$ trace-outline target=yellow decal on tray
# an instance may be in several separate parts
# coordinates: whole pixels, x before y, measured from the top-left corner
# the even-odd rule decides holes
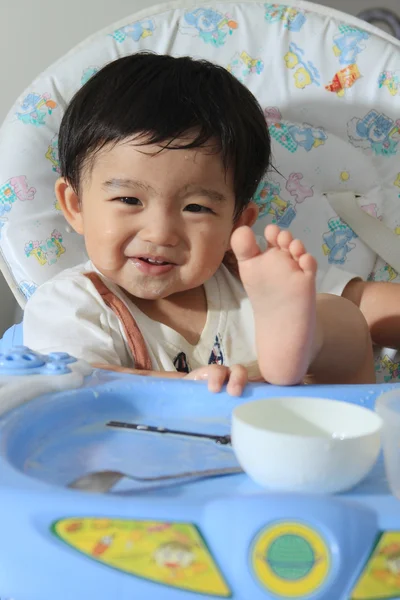
[[[231,592],[196,526],[189,523],[168,522],[80,517],[61,519],[52,525],[52,530],[55,535],[71,547],[107,566],[153,582],[184,590],[225,598],[231,596]]]
[[[383,533],[369,559],[363,571],[360,576],[351,596],[351,600],[380,600],[397,599],[400,595],[400,531],[395,532],[387,532]]]

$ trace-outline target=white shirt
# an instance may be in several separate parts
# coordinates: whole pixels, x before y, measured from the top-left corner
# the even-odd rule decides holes
[[[131,354],[122,324],[114,313],[104,302],[94,285],[83,273],[96,271],[91,261],[66,270],[40,287],[27,303],[23,322],[24,344],[37,351],[44,352],[63,351],[92,363],[103,363],[134,368],[134,358]],[[113,283],[102,277],[108,288],[125,303],[135,320],[145,340],[154,370],[171,371],[176,369],[174,362],[183,368],[185,360],[190,370],[215,362],[224,365],[242,364],[250,367],[256,360],[255,339],[252,307],[241,283],[222,265],[214,276],[204,284],[208,308],[206,322],[198,343],[193,346],[173,329],[148,317]]]

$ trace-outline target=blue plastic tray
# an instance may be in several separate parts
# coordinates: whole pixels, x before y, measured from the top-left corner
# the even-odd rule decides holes
[[[98,371],[81,389],[39,398],[11,412],[0,421],[0,527],[2,543],[0,547],[0,597],[18,600],[123,599],[139,598],[187,600],[196,597],[232,597],[242,600],[294,597],[340,600],[350,598],[356,580],[381,530],[400,530],[400,503],[389,494],[381,459],[366,480],[350,493],[332,497],[267,493],[242,474],[185,483],[141,484],[123,480],[107,495],[93,495],[65,489],[70,481],[90,471],[110,469],[144,477],[201,469],[235,466],[237,462],[230,447],[218,445],[214,441],[113,429],[106,426],[107,421],[118,420],[216,434],[229,433],[232,408],[249,399],[288,395],[325,397],[352,402],[373,408],[376,396],[394,386],[311,386],[285,388],[263,385],[250,385],[241,399],[222,394],[209,394],[204,384],[111,374]],[[274,573],[264,573],[257,544],[263,544],[262,532],[276,527],[276,523],[304,525],[311,533],[291,535],[309,545],[315,565],[304,576],[290,579],[291,568],[278,566],[287,558],[282,544],[283,558],[273,563]],[[142,558],[135,558],[134,549],[122,551],[117,567],[109,558],[120,527],[130,528],[141,540],[131,541]],[[72,531],[74,527],[82,531],[105,521],[104,530],[99,542],[104,554],[89,551],[90,533],[82,537]],[[318,578],[318,560],[313,549],[312,532],[321,542],[329,568]],[[187,555],[173,561],[163,563],[162,552],[179,550],[179,536],[186,538]],[[278,538],[283,545],[288,535],[282,533]],[[400,598],[400,581],[396,595],[382,597]],[[59,534],[69,526],[73,533]],[[145,556],[153,556],[144,567]]]

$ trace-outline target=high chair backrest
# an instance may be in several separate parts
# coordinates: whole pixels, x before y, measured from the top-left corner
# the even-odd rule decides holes
[[[57,135],[63,112],[74,93],[102,66],[113,59],[145,49],[161,53],[202,57],[226,67],[255,94],[264,110],[273,141],[274,166],[260,186],[255,198],[261,210],[255,229],[260,233],[267,222],[276,222],[304,240],[308,250],[317,257],[322,275],[334,265],[367,278],[371,271],[377,279],[397,280],[397,273],[371,250],[345,221],[339,218],[324,194],[328,192],[355,192],[359,197],[358,202],[371,217],[380,220],[396,233],[400,233],[400,167],[398,158],[400,135],[400,42],[368,24],[336,11],[305,2],[294,3],[289,6],[280,2],[273,4],[244,0],[236,2],[230,0],[197,5],[175,2],[147,9],[116,24],[86,40],[53,65],[31,84],[14,105],[0,130],[0,254],[1,268],[21,307],[39,285],[63,269],[85,261],[84,240],[68,228],[54,196],[54,183],[59,174]]]

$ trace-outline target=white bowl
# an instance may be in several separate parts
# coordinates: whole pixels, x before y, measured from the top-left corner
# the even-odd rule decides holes
[[[373,466],[379,453],[382,420],[375,412],[359,406],[341,401],[304,397],[284,397],[253,401],[239,406],[234,410],[232,420],[232,445],[241,467],[258,484],[271,490],[322,493],[333,493],[350,489],[362,480]]]

